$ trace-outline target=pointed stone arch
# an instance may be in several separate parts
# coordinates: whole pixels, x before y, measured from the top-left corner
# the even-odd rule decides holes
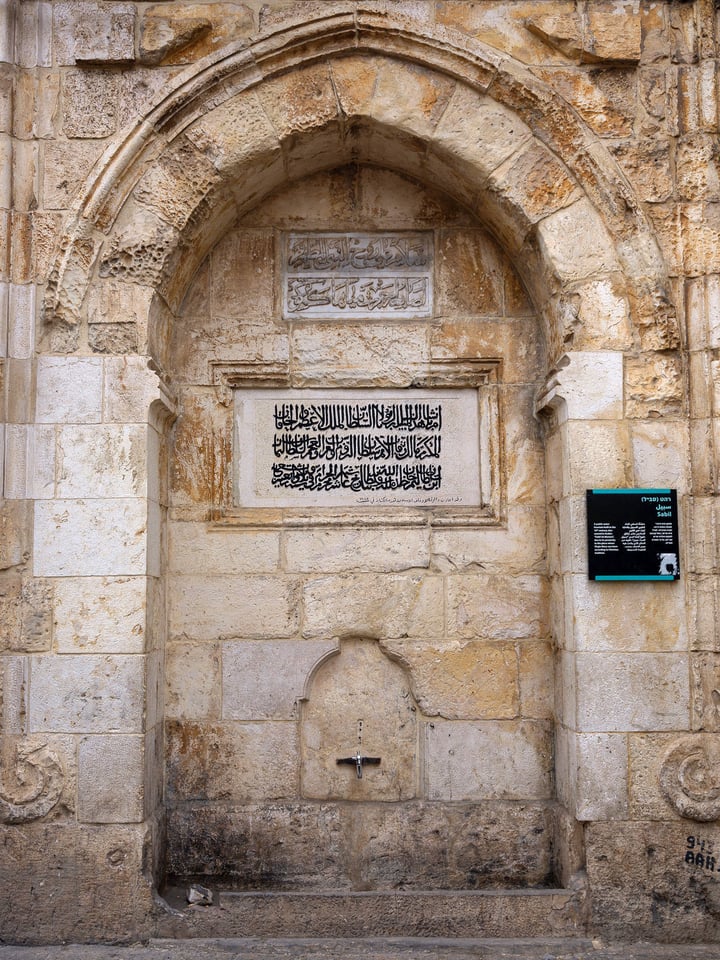
[[[85,315],[89,287],[120,280],[133,302],[149,305],[156,293],[174,311],[201,259],[236,218],[282,182],[352,161],[386,166],[437,185],[464,204],[493,232],[514,260],[544,321],[551,365],[567,350],[674,350],[679,338],[660,249],[633,192],[604,146],[563,99],[516,61],[450,30],[347,7],[345,11],[267,32],[249,47],[232,45],[187,70],[148,115],[107,149],[69,216],[51,268],[44,306],[46,322],[76,327]]]

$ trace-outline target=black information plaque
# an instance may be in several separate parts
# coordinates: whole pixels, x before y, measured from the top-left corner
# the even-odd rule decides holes
[[[587,489],[587,522],[589,562],[588,575],[591,580],[608,581],[671,581],[680,579],[676,490],[667,489]]]

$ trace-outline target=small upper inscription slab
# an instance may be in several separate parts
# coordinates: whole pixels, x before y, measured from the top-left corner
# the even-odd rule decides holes
[[[433,316],[433,236],[431,232],[361,233],[287,233],[282,237],[282,296],[283,316],[287,319],[328,319],[361,318],[394,319],[429,318]]]

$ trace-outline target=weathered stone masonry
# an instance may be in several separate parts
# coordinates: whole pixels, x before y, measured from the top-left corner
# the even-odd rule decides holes
[[[720,346],[720,177],[718,163],[718,12],[711,0],[537,0],[215,3],[9,0],[0,11],[0,207],[4,255],[0,269],[0,458],[3,504],[0,543],[0,838],[0,936],[11,941],[83,940],[246,930],[242,906],[171,912],[159,895],[166,880],[244,891],[541,891],[526,914],[478,902],[477,935],[527,934],[523,921],[556,932],[693,940],[718,936],[720,845],[717,766],[720,684],[717,594],[717,353]],[[248,504],[238,479],[249,460],[241,400],[266,390],[291,399],[304,389],[342,396],[474,391],[479,494],[466,503]],[[587,580],[586,488],[677,488],[681,515],[681,579],[675,583],[597,583]],[[350,259],[332,276],[327,260],[291,261],[292,237],[376,242],[395,266]],[[362,774],[336,760],[356,753],[382,759]],[[438,907],[408,907],[407,931],[427,929],[411,911]],[[413,256],[391,251],[413,237]],[[433,930],[459,930],[442,914]]]

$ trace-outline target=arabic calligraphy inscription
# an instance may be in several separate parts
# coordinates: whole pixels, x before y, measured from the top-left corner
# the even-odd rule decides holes
[[[423,318],[433,316],[433,245],[431,232],[424,233],[286,234],[283,238],[282,268],[283,288],[283,313],[286,319],[333,319],[348,317],[388,319]]]

